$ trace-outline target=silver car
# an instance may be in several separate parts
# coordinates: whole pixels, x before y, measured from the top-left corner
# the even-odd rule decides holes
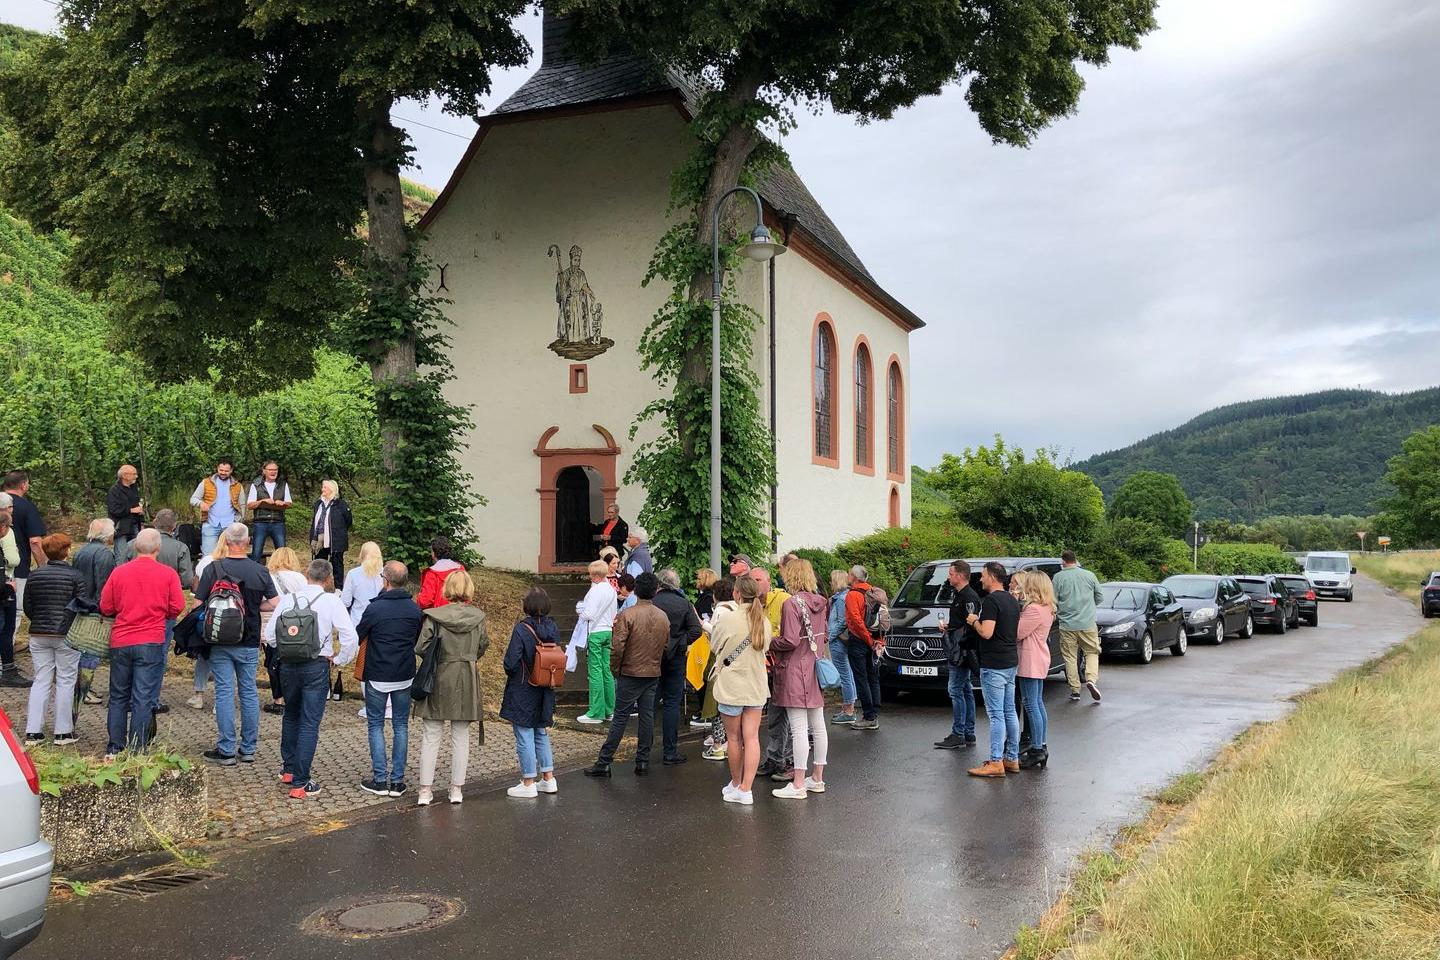
[[[24,752],[8,715],[0,708],[0,790],[0,960],[10,957],[38,935],[42,926],[53,866],[53,849],[40,836],[40,804],[38,776],[34,765]]]

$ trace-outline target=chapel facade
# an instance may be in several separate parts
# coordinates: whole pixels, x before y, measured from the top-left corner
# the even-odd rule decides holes
[[[661,389],[640,367],[638,344],[668,292],[662,284],[641,286],[656,243],[666,230],[670,175],[692,152],[690,89],[684,81],[631,56],[583,66],[566,49],[567,22],[547,16],[541,66],[519,91],[482,119],[464,158],[421,223],[436,270],[432,285],[447,297],[456,377],[447,390],[452,400],[473,406],[475,424],[462,460],[489,502],[474,515],[480,550],[490,564],[545,573],[577,572],[596,555],[590,531],[611,501],[633,525],[646,497],[644,488],[623,482],[634,452],[651,434],[644,425],[632,440],[631,425]],[[909,338],[924,324],[877,283],[793,170],[776,168],[759,183],[768,225],[789,251],[766,264],[746,263],[736,276],[736,293],[760,314],[752,350],[764,414],[776,438],[777,483],[769,498],[775,550],[826,546],[885,527],[909,525]],[[753,222],[753,211],[738,205],[738,223]]]

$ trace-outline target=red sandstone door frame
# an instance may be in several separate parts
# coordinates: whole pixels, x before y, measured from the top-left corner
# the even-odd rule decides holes
[[[585,564],[557,564],[555,555],[557,482],[561,471],[574,466],[589,467],[599,472],[602,482],[602,496],[606,504],[615,502],[618,492],[616,463],[620,450],[612,434],[602,426],[595,424],[591,427],[602,437],[605,446],[586,448],[549,448],[548,443],[560,429],[558,425],[548,428],[542,435],[533,451],[540,462],[540,484],[538,488],[540,515],[540,538],[537,571],[541,573],[570,573],[584,571]]]

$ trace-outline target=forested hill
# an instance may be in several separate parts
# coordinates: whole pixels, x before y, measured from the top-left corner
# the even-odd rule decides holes
[[[1394,395],[1362,390],[1336,390],[1231,404],[1208,411],[1176,429],[1158,433],[1131,446],[1092,457],[1074,467],[1093,476],[1108,498],[1125,478],[1140,469],[1176,473],[1196,507],[1197,517],[1248,520],[1279,514],[1367,515],[1378,509],[1378,501],[1390,492],[1383,480],[1386,462],[1413,431],[1440,422],[1440,387]]]

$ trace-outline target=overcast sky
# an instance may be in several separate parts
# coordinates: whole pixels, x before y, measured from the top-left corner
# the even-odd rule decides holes
[[[1440,55],[1440,3],[1415,0],[1161,0],[1158,29],[1138,52],[1120,51],[1105,69],[1089,71],[1078,114],[1045,131],[1029,151],[995,146],[982,134],[957,90],[923,102],[890,122],[861,127],[840,116],[805,116],[785,144],[798,171],[881,283],[930,324],[912,338],[912,456],[920,466],[998,433],[1023,446],[1056,446],[1075,459],[1127,444],[1225,402],[1342,386],[1402,391],[1440,384],[1440,118],[1433,69]],[[474,124],[409,102],[397,108],[417,146],[417,179],[439,188],[459,160]],[[44,0],[9,0],[3,18],[39,29],[52,29],[54,8]],[[530,73],[530,68],[500,74],[484,109],[502,101]],[[522,24],[538,52],[539,19],[529,15]]]

